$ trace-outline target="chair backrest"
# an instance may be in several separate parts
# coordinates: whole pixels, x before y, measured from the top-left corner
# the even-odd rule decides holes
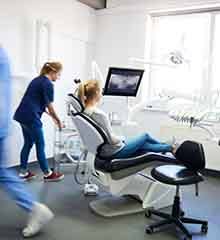
[[[68,97],[69,95],[68,105],[70,105],[70,114],[73,121],[83,143],[86,149],[91,153],[96,155],[99,151],[100,147],[104,144],[108,142],[108,139],[106,134],[102,128],[98,126],[94,120],[93,120],[87,115],[83,113],[84,109],[83,105],[82,104],[79,99],[74,96],[69,94]]]
[[[198,171],[204,169],[206,164],[204,150],[202,144],[197,142],[191,141],[185,141],[180,145],[175,154],[175,157],[185,166],[190,169],[194,171]]]
[[[72,114],[72,115],[76,114],[81,113],[84,111],[84,107],[80,100],[75,96],[72,94],[68,94],[67,104],[68,110],[68,115]]]

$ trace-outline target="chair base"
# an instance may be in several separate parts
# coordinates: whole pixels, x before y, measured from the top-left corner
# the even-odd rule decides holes
[[[156,229],[163,226],[167,225],[174,224],[185,234],[187,238],[185,239],[192,239],[192,236],[184,225],[184,223],[191,224],[201,224],[201,232],[206,233],[208,232],[208,222],[206,221],[189,218],[187,218],[183,216],[185,214],[181,211],[180,206],[180,200],[178,196],[175,196],[174,204],[172,210],[172,214],[169,214],[154,210],[149,209],[144,216],[149,217],[152,215],[158,216],[164,219],[154,224],[152,224],[146,227],[146,233],[148,234],[152,234],[154,231]]]
[[[143,173],[127,177],[116,181],[112,179],[110,174],[104,174],[100,172],[98,177],[92,179],[92,182],[102,185],[107,188],[104,189],[113,195],[105,196],[93,201],[89,205],[91,210],[95,213],[101,216],[106,217],[112,217],[122,215],[127,215],[136,213],[140,213],[145,211],[144,209],[152,208],[157,209],[172,206],[173,202],[173,197],[175,194],[175,187],[167,185],[156,182],[148,177],[148,175]],[[130,196],[129,198],[125,196]]]
[[[141,202],[133,198],[127,196],[125,197],[118,197],[111,196],[103,198],[102,198],[98,200],[95,200],[89,203],[90,209],[95,213],[100,216],[105,217],[112,217],[124,215],[134,214],[142,212],[144,212],[144,210]]]

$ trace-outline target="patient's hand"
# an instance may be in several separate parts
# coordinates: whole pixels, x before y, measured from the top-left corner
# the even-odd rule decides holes
[[[121,141],[125,141],[126,137],[125,139],[125,136],[119,136],[119,137]]]
[[[112,136],[113,144],[117,144],[120,143],[120,142],[125,140],[125,137],[123,136],[116,136],[114,135]]]

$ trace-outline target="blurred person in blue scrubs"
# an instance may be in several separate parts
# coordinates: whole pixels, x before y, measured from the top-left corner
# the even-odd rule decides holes
[[[31,237],[38,233],[42,228],[46,224],[53,218],[53,213],[44,205],[37,202],[32,195],[28,192],[20,178],[18,178],[15,172],[7,167],[7,155],[5,149],[5,145],[6,139],[8,135],[9,129],[10,107],[11,88],[11,84],[10,67],[9,60],[6,52],[0,44],[0,188],[4,189],[9,195],[15,201],[17,205],[24,209],[29,215],[29,219],[27,225],[23,230],[23,237]]]

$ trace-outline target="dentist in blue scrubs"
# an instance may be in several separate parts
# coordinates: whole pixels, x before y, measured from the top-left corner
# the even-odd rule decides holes
[[[13,200],[15,200],[16,204],[22,208],[30,215],[29,220],[26,226],[23,231],[23,237],[31,237],[37,234],[41,230],[43,226],[47,223],[53,218],[53,214],[45,205],[38,203],[34,197],[28,192],[24,185],[23,181],[17,177],[16,173],[12,170],[7,168],[7,156],[5,148],[5,143],[9,130],[10,107],[11,87],[11,82],[9,60],[7,55],[5,51],[1,45],[0,48],[0,188],[6,191]]]
[[[49,167],[48,161],[46,157],[45,148],[45,142],[43,128],[43,124],[41,120],[43,113],[48,113],[56,123],[61,130],[62,124],[54,109],[53,105],[54,97],[54,84],[60,77],[62,69],[61,63],[57,62],[48,62],[44,64],[41,70],[40,75],[32,80],[27,88],[25,93],[15,113],[14,118],[20,125],[22,130],[24,142],[21,152],[20,157],[20,172],[19,176],[25,180],[30,180],[35,177],[35,174],[31,172],[28,168],[28,160],[30,152],[34,144],[36,146],[37,158],[41,169],[44,175],[44,181],[58,181],[62,180],[64,176],[63,174],[52,171]]]

